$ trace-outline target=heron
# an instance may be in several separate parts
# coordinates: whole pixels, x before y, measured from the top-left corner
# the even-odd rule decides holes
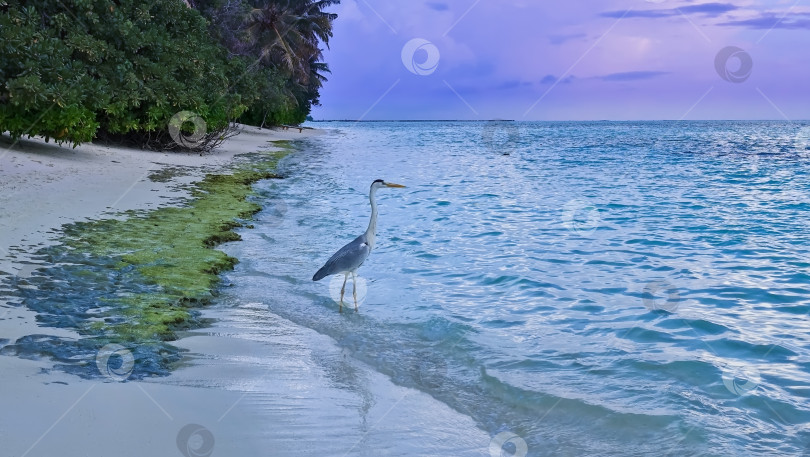
[[[335,252],[327,261],[314,275],[312,281],[318,281],[327,276],[344,273],[344,280],[341,292],[339,311],[342,312],[343,300],[346,284],[350,274],[353,279],[353,292],[355,311],[358,311],[356,291],[357,271],[370,254],[375,242],[377,217],[377,208],[375,196],[377,190],[384,187],[393,188],[404,188],[405,186],[398,184],[385,182],[381,179],[377,179],[370,185],[369,197],[371,208],[371,215],[368,227],[365,232]]]

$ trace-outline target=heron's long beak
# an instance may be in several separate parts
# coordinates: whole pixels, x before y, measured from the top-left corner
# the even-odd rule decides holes
[[[388,187],[393,188],[405,188],[406,186],[398,184],[392,183],[387,183],[386,181],[385,185]]]

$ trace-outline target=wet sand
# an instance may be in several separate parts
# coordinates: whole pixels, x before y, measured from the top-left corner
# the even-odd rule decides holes
[[[217,305],[205,315],[222,318],[223,322],[188,335],[176,343],[189,351],[185,366],[168,377],[147,381],[116,382],[110,379],[86,380],[49,368],[50,363],[0,356],[0,408],[0,438],[4,456],[44,457],[127,456],[221,455],[226,456],[402,456],[427,455],[486,456],[490,437],[476,427],[472,420],[424,393],[392,384],[389,379],[347,356],[326,337],[297,326],[270,313],[261,304],[243,304],[237,308]],[[181,453],[177,438],[191,450],[205,451],[204,430],[213,438],[212,453]],[[183,436],[180,431],[190,424],[199,425],[197,434]]]
[[[214,327],[184,333],[173,344],[188,351],[181,367],[168,377],[117,383],[111,376],[87,380],[53,369],[51,360],[28,360],[0,355],[0,442],[3,456],[28,456],[257,455],[486,455],[489,437],[468,418],[424,393],[395,385],[386,377],[343,353],[329,338],[270,314],[265,304],[224,301],[202,312],[215,322]],[[120,211],[165,206],[186,195],[176,185],[191,182],[234,161],[239,154],[271,148],[269,141],[301,138],[319,131],[274,131],[245,128],[242,134],[228,140],[221,148],[208,155],[151,152],[94,145],[60,147],[37,140],[24,140],[10,148],[11,141],[0,142],[0,270],[23,277],[32,270],[29,253],[52,242],[63,223],[112,216]],[[44,334],[75,338],[71,331],[38,327],[35,314],[27,309],[7,306],[0,296],[0,347],[25,335]],[[154,181],[148,177],[155,173],[171,179]]]

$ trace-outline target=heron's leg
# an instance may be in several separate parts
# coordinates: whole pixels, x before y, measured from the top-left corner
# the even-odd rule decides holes
[[[349,274],[350,273],[346,273],[344,277],[344,282],[341,289],[341,294],[339,306],[339,312],[342,312],[343,299],[344,297],[345,287]]]
[[[355,307],[355,310],[357,313],[358,309],[357,298],[356,289],[356,285],[357,277],[356,272],[352,272],[353,282],[353,295]]]

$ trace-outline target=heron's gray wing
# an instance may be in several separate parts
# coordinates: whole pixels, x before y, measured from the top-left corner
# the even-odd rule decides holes
[[[362,235],[344,246],[339,250],[326,262],[322,268],[317,271],[313,277],[313,281],[317,281],[327,276],[357,269],[369,255],[371,250],[369,246],[365,241]]]

